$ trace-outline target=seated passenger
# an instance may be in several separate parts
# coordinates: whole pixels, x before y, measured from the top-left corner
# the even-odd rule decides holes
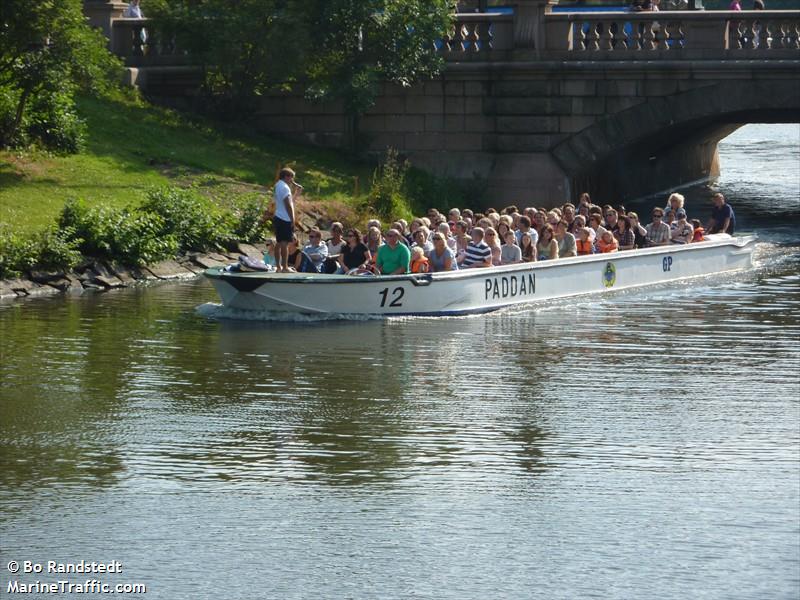
[[[567,223],[567,231],[574,235],[575,233],[574,229],[575,227],[574,220],[576,215],[576,211],[575,206],[571,203],[565,203],[562,207],[562,220]]]
[[[372,219],[367,222],[367,234],[366,232],[363,242],[368,244],[368,237],[371,229],[374,228],[381,232],[381,224],[379,220],[375,219]]]
[[[597,240],[601,238],[603,234],[606,230],[602,225],[603,220],[601,215],[597,213],[590,213],[589,223],[589,227],[593,230],[594,234],[592,240],[595,244]]]
[[[365,242],[374,260],[377,255],[378,250],[383,244],[381,232],[377,227],[370,227],[366,235],[366,240]]]
[[[673,193],[669,196],[667,204],[664,210],[665,218],[665,222],[671,222],[677,219],[676,214],[677,210],[684,207],[685,199],[683,195],[679,193]]]
[[[523,232],[520,238],[520,245],[522,261],[525,262],[533,262],[537,260],[536,249],[536,245],[533,240],[532,233],[536,230],[532,229],[529,231]]]
[[[386,235],[386,243],[381,246],[378,250],[376,261],[376,266],[379,273],[385,275],[409,273],[410,264],[410,251],[407,246],[399,241],[400,233],[395,229],[390,229]]]
[[[534,226],[537,232],[537,238],[536,243],[538,243],[538,236],[540,236],[543,229],[547,224],[545,219],[546,217],[546,212],[540,211],[535,212],[537,213],[534,216]]]
[[[606,230],[596,244],[599,253],[605,253],[616,252],[620,249],[616,239],[610,231]]]
[[[635,248],[635,235],[632,230],[630,220],[627,216],[623,215],[617,220],[618,229],[613,234],[618,243],[618,250],[631,250]]]
[[[704,241],[705,237],[704,236],[705,232],[699,219],[692,219],[691,223],[693,227],[693,237],[692,242],[700,242]]]
[[[554,235],[554,231],[552,226],[548,224],[544,227],[540,233],[539,241],[537,245],[537,254],[538,260],[547,260],[559,258],[558,247],[558,243]]]
[[[693,240],[694,232],[694,228],[687,220],[686,211],[682,208],[678,208],[675,212],[675,216],[676,220],[671,228],[671,242],[677,244],[688,244]]]
[[[469,225],[465,220],[461,220],[456,223],[455,230],[456,247],[455,252],[457,259],[463,260],[463,256],[470,241],[470,236],[468,233]]]
[[[609,208],[605,214],[605,224],[604,228],[614,233],[618,230],[618,225],[619,215],[615,209]]]
[[[445,240],[446,244],[455,255],[456,249],[456,242],[455,238],[451,234],[450,227],[448,223],[442,223],[438,226],[437,230],[440,235],[442,235]],[[435,243],[433,243],[433,236],[431,236],[431,241],[435,248]]]
[[[513,231],[509,230],[506,234],[505,244],[502,246],[501,255],[501,264],[503,265],[521,263],[522,261],[522,253],[520,248],[516,242],[516,237]]]
[[[516,233],[517,239],[517,243],[522,247],[521,240],[523,234],[527,233],[531,236],[534,247],[538,242],[538,233],[536,229],[532,228],[532,224],[530,218],[524,215],[519,218],[519,228]]]
[[[338,222],[334,222],[331,226],[331,237],[325,242],[328,248],[328,255],[323,264],[322,271],[329,274],[337,272],[339,267],[338,258],[342,248],[347,245],[346,240],[342,238],[343,228],[342,224]]]
[[[506,233],[511,230],[510,225],[503,220],[501,220],[497,228],[497,238],[503,246],[506,242]],[[503,215],[504,217],[507,215]]]
[[[400,234],[400,242],[410,246],[410,243],[407,239],[406,233],[407,225],[406,221],[403,219],[399,219],[393,223],[391,228],[397,229]]]
[[[471,235],[471,240],[468,244],[462,261],[459,265],[464,268],[486,268],[492,266],[492,253],[491,249],[484,241],[484,230],[479,227],[473,227]]]
[[[709,234],[722,233],[734,234],[735,226],[735,215],[731,206],[726,203],[724,196],[720,193],[716,193],[712,198],[712,205],[711,218],[708,223],[706,229]]]
[[[630,228],[634,234],[634,242],[635,248],[644,248],[647,244],[646,237],[647,233],[645,228],[641,224],[637,213],[632,211],[628,213]]]
[[[646,240],[648,246],[658,246],[670,244],[670,237],[671,233],[669,225],[663,222],[663,210],[658,207],[654,209],[652,214],[653,220],[646,228]]]
[[[428,257],[431,272],[437,272],[454,270],[458,269],[455,255],[451,248],[446,244],[444,234],[440,232],[435,232],[432,238],[434,248]]]
[[[594,245],[591,240],[592,230],[587,227],[583,227],[578,230],[579,237],[576,241],[576,248],[578,256],[588,255],[594,253]]]
[[[347,273],[352,270],[357,269],[369,269],[371,265],[372,259],[369,249],[362,241],[362,236],[359,230],[355,229],[351,229],[347,231],[346,240],[346,244],[342,249],[339,255],[338,260],[340,267],[340,273]]]
[[[488,227],[485,231],[484,239],[488,246],[490,247],[492,255],[492,266],[498,266],[501,264],[501,259],[502,247],[498,238],[497,231],[492,227]]]
[[[419,246],[414,246],[411,250],[411,256],[410,269],[411,273],[427,273],[429,270],[429,262],[425,255],[424,249]]]
[[[343,247],[348,243],[342,236],[344,231],[342,223],[336,222],[331,224],[330,233],[330,238],[326,242],[328,249],[328,255],[333,256],[338,255]]]
[[[556,238],[558,245],[558,250],[559,258],[565,258],[577,256],[577,252],[575,236],[568,231],[569,225],[566,220],[562,220],[557,224],[556,234]]]
[[[321,233],[319,229],[313,228],[309,233],[309,243],[305,245],[302,251],[302,256],[299,272],[314,273],[318,273],[322,272],[323,265],[328,255],[328,249],[327,245],[323,243]]]
[[[430,232],[426,225],[422,225],[414,232],[413,239],[412,249],[415,247],[421,247],[424,253],[427,254],[433,249],[432,243],[427,239]]]
[[[287,261],[289,272],[296,272],[299,268],[303,255],[299,247],[299,241],[295,234],[293,235],[291,241],[287,245],[288,261]]]

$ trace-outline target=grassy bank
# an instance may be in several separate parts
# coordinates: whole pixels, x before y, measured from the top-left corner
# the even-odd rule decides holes
[[[373,167],[349,159],[336,152],[317,149],[255,135],[243,128],[200,120],[191,120],[175,112],[127,99],[111,100],[81,98],[79,106],[80,116],[88,122],[87,148],[78,155],[59,156],[37,151],[0,151],[0,221],[23,233],[39,230],[51,224],[69,199],[83,199],[90,204],[99,200],[117,208],[143,201],[146,190],[165,185],[193,186],[223,204],[239,195],[268,189],[274,181],[277,165],[286,163],[293,164],[306,188],[306,195],[314,200],[336,200],[351,204],[359,200],[354,197],[356,177],[363,195],[371,179]]]

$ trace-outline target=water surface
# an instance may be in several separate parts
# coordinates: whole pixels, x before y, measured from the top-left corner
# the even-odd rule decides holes
[[[800,147],[800,129],[759,126],[741,130],[721,148],[725,176],[718,182],[740,215],[740,228],[762,236],[753,272],[475,317],[321,322],[230,321],[209,319],[199,307],[217,301],[206,281],[159,285],[96,295],[0,304],[0,586],[8,585],[8,560],[121,560],[125,574],[107,580],[147,583],[147,598],[637,598],[797,598],[800,593],[800,312],[800,237],[789,223],[798,216]],[[690,212],[706,214],[708,189],[688,190]]]

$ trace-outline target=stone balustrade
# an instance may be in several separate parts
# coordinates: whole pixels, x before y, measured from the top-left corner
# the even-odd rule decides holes
[[[474,14],[457,14],[449,37],[436,43],[436,47],[448,61],[507,59],[511,50],[526,48],[534,50],[537,59],[577,60],[634,59],[655,60],[660,58],[677,59],[732,58],[800,58],[800,11],[673,11],[632,13],[624,12],[589,13],[553,13],[546,10],[541,13],[541,27],[530,27],[532,43],[519,44],[519,15],[494,13]]]
[[[174,66],[188,64],[188,58],[185,53],[178,48],[173,38],[162,37],[157,30],[148,26],[149,19],[138,19],[119,18],[111,20],[111,46],[114,53],[125,61],[126,65],[131,67],[167,65]]]
[[[447,57],[456,60],[463,59],[464,55],[486,53],[490,51],[501,51],[513,49],[513,15],[497,13],[457,14],[451,29],[449,36],[443,40],[437,41],[435,47]]]

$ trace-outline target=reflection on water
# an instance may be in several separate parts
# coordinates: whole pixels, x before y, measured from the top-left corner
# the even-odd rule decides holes
[[[800,391],[796,374],[800,369],[800,238],[780,225],[796,207],[789,201],[768,221],[764,211],[748,226],[762,237],[752,272],[599,297],[571,299],[479,317],[318,322],[213,319],[215,295],[207,281],[185,282],[89,296],[0,304],[0,559],[9,560],[123,559],[129,580],[147,581],[151,598],[357,597],[529,597],[534,586],[544,597],[790,598],[800,593]]]

